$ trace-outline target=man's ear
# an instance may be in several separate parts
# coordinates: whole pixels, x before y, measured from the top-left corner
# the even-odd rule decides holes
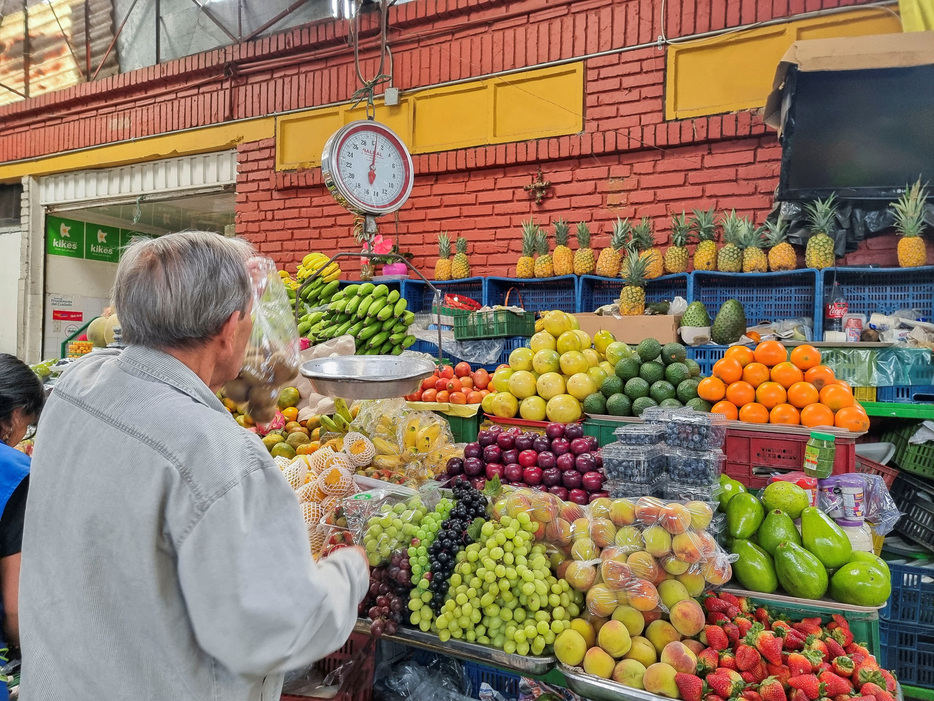
[[[219,340],[221,341],[225,348],[232,345],[239,323],[241,316],[241,311],[234,311],[224,323],[218,335]]]

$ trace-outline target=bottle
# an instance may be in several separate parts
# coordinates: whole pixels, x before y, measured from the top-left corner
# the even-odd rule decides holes
[[[812,431],[805,448],[803,470],[806,475],[821,480],[830,477],[833,472],[835,457],[835,435]]]
[[[824,332],[838,332],[843,333],[844,329],[843,324],[843,317],[848,311],[848,306],[839,282],[835,281],[832,288],[829,299],[825,307],[824,328]]]

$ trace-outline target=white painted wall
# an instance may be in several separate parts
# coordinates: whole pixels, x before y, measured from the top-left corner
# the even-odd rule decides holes
[[[22,234],[19,228],[0,229],[0,352],[17,355],[17,340],[18,318],[21,313],[19,297]]]
[[[46,255],[45,328],[43,350],[43,358],[59,357],[61,343],[85,323],[97,316],[110,304],[110,297],[118,264],[59,256]],[[76,312],[81,314],[81,320],[58,320],[54,318],[56,309],[70,316]]]

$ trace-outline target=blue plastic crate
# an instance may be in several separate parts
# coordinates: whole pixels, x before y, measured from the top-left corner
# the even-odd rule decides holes
[[[934,690],[934,627],[921,627],[910,624],[900,624],[882,619],[880,623],[880,632],[882,645],[881,666],[894,672],[900,683]]]
[[[508,363],[508,359],[511,352],[516,349],[527,345],[529,341],[529,337],[519,336],[518,337],[504,338],[504,348],[500,358],[500,364]]]
[[[438,288],[442,295],[442,305],[443,303],[443,295],[450,294],[460,295],[472,299],[482,305],[485,304],[486,284],[486,278],[480,277],[472,277],[457,280],[443,281],[432,281],[433,285]],[[401,294],[408,302],[407,309],[416,313],[430,312],[433,301],[433,293],[430,287],[423,281],[419,279],[405,279],[402,284]]]
[[[577,294],[577,277],[573,275],[539,279],[526,279],[493,277],[487,278],[487,304],[491,306],[506,304],[507,295],[509,295],[509,304],[522,307],[527,311],[539,312],[557,309],[562,311],[575,313],[578,309]]]
[[[478,697],[481,684],[485,682],[494,690],[500,693],[507,699],[517,699],[519,695],[519,685],[521,677],[516,674],[473,662],[463,661],[463,667],[465,674],[471,683],[474,698]]]
[[[934,317],[934,266],[913,268],[883,268],[851,267],[829,268],[822,271],[822,291],[831,290],[836,273],[836,279],[840,284],[850,312],[870,315],[875,312],[886,314],[902,309],[914,309],[929,321]]]
[[[881,619],[896,624],[918,625],[934,630],[934,567],[921,567],[911,564],[903,564],[889,563],[892,589],[890,597],[886,605],[879,613]]]
[[[713,365],[724,356],[727,346],[713,345],[708,345],[704,346],[686,346],[686,352],[687,358],[692,359],[700,365],[701,374],[706,377],[711,375],[712,371]]]
[[[688,301],[702,301],[712,320],[726,300],[736,299],[743,305],[748,326],[764,321],[770,322],[782,319],[805,317],[813,319],[814,340],[820,340],[822,332],[822,296],[818,288],[818,271],[809,269],[784,272],[760,273],[755,274],[696,271],[691,274]]]
[[[921,402],[934,402],[934,385],[897,385],[888,387],[878,387],[876,393],[876,401],[881,402],[910,403]]]
[[[579,278],[577,295],[578,299],[578,312],[592,312],[597,308],[617,301],[624,283],[623,279],[586,275]],[[689,285],[689,275],[685,273],[662,276],[648,281],[646,288],[646,303],[652,303],[672,299],[676,296],[687,298]]]
[[[429,354],[434,358],[438,358],[438,348],[436,343],[432,343],[419,339],[408,350]],[[499,362],[492,364],[480,364],[468,361],[474,371],[481,368],[493,373],[500,363],[507,362],[509,352],[518,345],[508,350],[504,350],[501,354]],[[455,365],[464,360],[452,354],[446,350],[442,349],[442,358],[447,364]],[[523,336],[521,339],[523,343],[527,341]],[[507,342],[515,339],[505,339]]]

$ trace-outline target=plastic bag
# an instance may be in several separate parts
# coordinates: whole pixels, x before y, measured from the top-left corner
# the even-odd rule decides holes
[[[383,701],[420,701],[425,698],[434,701],[470,701],[470,683],[465,674],[461,663],[452,657],[415,653],[402,661],[386,660],[378,666],[375,675],[376,682],[374,688],[375,696]]]
[[[238,377],[224,385],[224,394],[234,401],[247,403],[247,412],[260,427],[275,419],[279,387],[296,376],[299,366],[299,339],[287,293],[273,261],[267,258],[253,257],[248,263],[252,284],[252,313],[253,325],[242,368]]]
[[[865,520],[871,523],[876,534],[883,536],[891,532],[902,515],[892,497],[882,477],[878,475],[862,474],[864,485],[864,508]]]
[[[538,699],[543,699],[548,695],[554,699],[558,699],[564,701],[582,701],[581,697],[568,689],[560,687],[553,687],[540,681],[524,677],[520,679],[519,688],[519,697],[518,701],[535,701]]]

